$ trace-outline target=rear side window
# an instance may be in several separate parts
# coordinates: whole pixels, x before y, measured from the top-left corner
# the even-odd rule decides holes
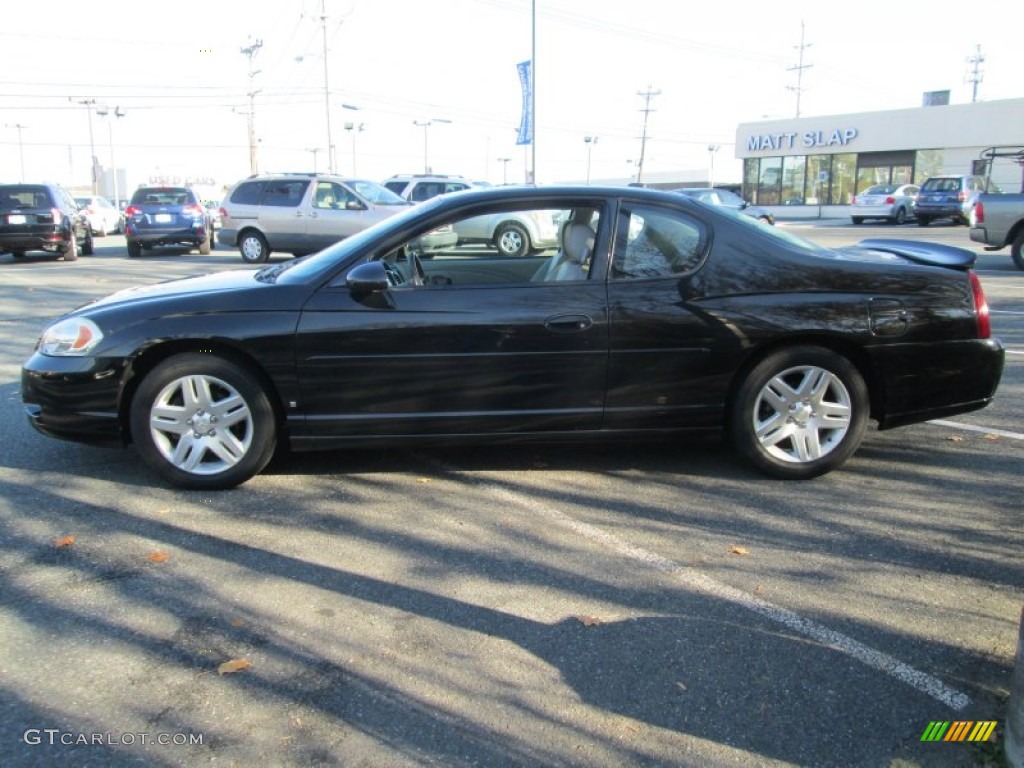
[[[293,180],[267,181],[265,185],[261,203],[266,206],[283,207],[297,207],[301,202],[310,183],[309,179],[303,180]]]
[[[652,278],[686,274],[696,269],[703,260],[707,240],[704,228],[699,222],[679,213],[643,206],[622,208],[616,240],[612,271],[614,278]]]
[[[231,195],[230,202],[237,204],[254,205],[258,204],[262,195],[264,184],[265,183],[261,181],[244,182],[236,188]]]

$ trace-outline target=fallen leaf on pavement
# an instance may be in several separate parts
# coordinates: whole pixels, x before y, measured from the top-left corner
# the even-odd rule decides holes
[[[946,437],[947,441],[954,442],[964,442],[965,438],[963,436],[955,435]]]
[[[56,548],[61,548],[71,546],[74,542],[76,538],[72,535],[66,535],[66,536],[54,538],[51,544]]]
[[[604,623],[600,617],[589,615],[582,615],[575,618],[586,627],[597,626]]]
[[[995,434],[990,433],[985,435],[985,439],[987,440],[994,441],[998,441],[1000,438],[1000,436]]]
[[[232,673],[249,668],[253,665],[249,659],[235,659],[223,663],[218,666],[218,674],[221,675]]]
[[[748,555],[750,554],[748,549],[744,547],[736,545],[734,545],[729,549],[730,553],[738,555]]]
[[[169,557],[168,553],[156,551],[149,554],[147,558],[150,562],[161,563],[167,561]]]

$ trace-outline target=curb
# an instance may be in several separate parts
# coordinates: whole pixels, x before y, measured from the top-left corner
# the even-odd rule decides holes
[[[1007,724],[1004,748],[1009,768],[1024,768],[1024,608],[1022,608],[1016,656],[1011,688],[1011,692],[1007,710]]]

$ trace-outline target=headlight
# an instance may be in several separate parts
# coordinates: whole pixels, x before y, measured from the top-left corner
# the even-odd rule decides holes
[[[89,354],[103,338],[102,332],[94,322],[86,318],[80,317],[75,317],[62,320],[47,328],[43,333],[38,345],[39,351],[43,354],[53,356],[84,356]]]

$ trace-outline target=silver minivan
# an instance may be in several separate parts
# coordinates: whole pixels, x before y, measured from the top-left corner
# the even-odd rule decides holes
[[[345,178],[328,174],[297,173],[254,176],[238,182],[225,197],[220,210],[220,227],[217,233],[217,242],[239,248],[243,262],[264,263],[274,250],[300,255],[317,251],[360,231],[409,207],[410,203],[374,181]]]

